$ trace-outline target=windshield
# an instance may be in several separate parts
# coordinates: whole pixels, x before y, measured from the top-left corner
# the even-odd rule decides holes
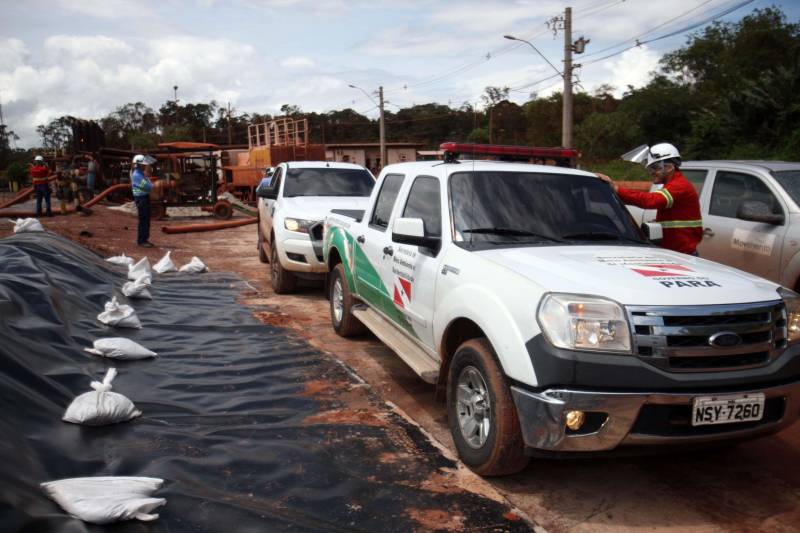
[[[781,186],[792,198],[796,204],[800,205],[800,169],[794,169],[796,170],[773,171],[772,174]]]
[[[313,196],[362,197],[370,196],[374,183],[374,177],[365,169],[326,168],[301,168],[289,169],[284,188],[284,197]]]
[[[481,171],[454,173],[450,179],[450,196],[456,242],[475,245],[549,244],[556,243],[577,244],[602,241],[646,244],[643,236],[624,207],[607,184],[596,178],[572,175],[523,172]]]

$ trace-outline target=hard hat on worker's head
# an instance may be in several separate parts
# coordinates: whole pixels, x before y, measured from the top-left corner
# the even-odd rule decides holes
[[[34,161],[37,162],[44,162],[44,160],[43,156],[39,155],[38,155],[34,157]]]
[[[152,157],[148,155],[138,154],[133,157],[132,162],[135,165],[152,165],[157,161]]]
[[[681,163],[681,157],[679,152],[674,145],[667,143],[660,143],[650,147],[647,156],[646,167],[649,167],[654,164],[662,161],[672,163],[677,167],[679,167]]]

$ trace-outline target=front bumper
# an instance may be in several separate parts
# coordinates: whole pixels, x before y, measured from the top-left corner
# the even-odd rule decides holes
[[[316,241],[312,241],[307,236],[305,239],[301,238],[287,238],[281,241],[278,251],[279,258],[282,265],[286,270],[296,272],[324,274],[328,272],[327,266],[323,260],[321,248],[315,245]]]
[[[800,417],[800,381],[789,384],[721,393],[700,391],[672,393],[654,392],[597,392],[559,388],[534,392],[512,385],[511,390],[516,406],[525,443],[528,448],[553,452],[582,452],[607,451],[622,446],[681,444],[698,444],[750,438],[777,432],[789,426]],[[764,392],[766,402],[764,415],[761,421],[693,427],[690,420],[693,399],[698,396],[740,394]],[[576,409],[590,414],[582,431],[574,432],[566,428],[566,412]]]

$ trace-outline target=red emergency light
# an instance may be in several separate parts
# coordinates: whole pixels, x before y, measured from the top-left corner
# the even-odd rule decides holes
[[[561,148],[549,148],[522,146],[500,145],[468,143],[447,142],[440,144],[440,149],[447,154],[476,155],[497,156],[495,157],[550,159],[560,160],[577,158],[579,154],[577,150]]]

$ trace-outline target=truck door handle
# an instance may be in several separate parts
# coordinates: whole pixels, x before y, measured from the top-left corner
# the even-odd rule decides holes
[[[712,237],[715,235],[714,231],[710,228],[704,228],[703,230],[703,234],[707,236]]]
[[[391,246],[387,246],[383,248],[383,254],[386,255],[393,256],[393,249]]]
[[[365,241],[365,237],[363,235],[359,235],[356,240],[358,241],[356,242],[363,244]]]

